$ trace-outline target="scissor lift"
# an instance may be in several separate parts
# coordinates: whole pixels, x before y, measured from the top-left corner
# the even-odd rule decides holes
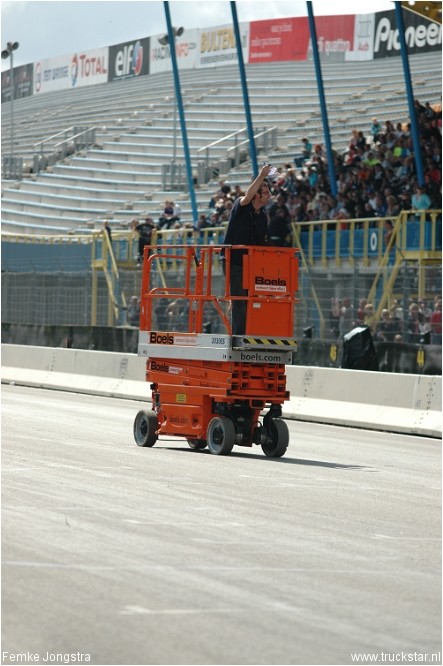
[[[184,437],[193,450],[208,448],[212,454],[227,455],[235,445],[245,446],[260,445],[266,456],[281,457],[286,451],[289,441],[289,430],[282,418],[282,403],[290,397],[286,387],[285,365],[291,362],[297,344],[293,337],[295,296],[298,286],[298,252],[295,248],[225,246],[226,276],[229,276],[231,249],[245,249],[243,279],[248,294],[247,298],[230,296],[229,280],[222,273],[219,258],[222,246],[175,246],[173,255],[145,249],[142,280],[140,328],[138,354],[147,358],[146,379],[152,384],[152,409],[139,411],[134,422],[134,438],[138,446],[152,447],[161,435]],[[230,304],[236,299],[247,300],[246,334],[233,337],[230,320]],[[180,323],[165,323],[158,314],[172,300],[181,313]],[[180,284],[165,279],[173,273],[160,267],[169,261],[176,264],[181,280]]]

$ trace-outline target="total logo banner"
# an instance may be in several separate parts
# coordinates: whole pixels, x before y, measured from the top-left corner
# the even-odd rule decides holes
[[[73,87],[79,87],[107,82],[108,78],[108,47],[97,50],[72,54],[43,60],[34,64],[34,94]]]

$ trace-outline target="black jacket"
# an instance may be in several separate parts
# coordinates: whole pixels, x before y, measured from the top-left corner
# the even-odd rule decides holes
[[[239,197],[235,202],[232,208],[224,241],[224,245],[246,245],[251,246],[268,244],[268,218],[263,209],[256,211],[251,203],[241,206]],[[231,264],[242,265],[242,257],[246,252],[246,250],[239,250],[231,252]]]

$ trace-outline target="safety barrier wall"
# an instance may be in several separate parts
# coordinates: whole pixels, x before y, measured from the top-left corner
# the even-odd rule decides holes
[[[441,438],[442,432],[441,410],[442,400],[442,377],[383,373],[300,366],[287,366],[287,387],[291,395],[290,400],[284,404],[283,414],[285,418],[339,425],[353,426],[379,430]],[[58,348],[49,348],[2,344],[2,383],[13,383],[20,385],[139,400],[150,402],[151,392],[145,377],[146,360],[133,354],[127,354]]]
[[[301,366],[287,368],[288,386],[291,396],[290,401],[284,405],[283,412],[286,417],[300,420],[366,428],[386,431],[440,437],[442,433],[441,407],[442,403],[442,378],[438,376],[399,374]]]

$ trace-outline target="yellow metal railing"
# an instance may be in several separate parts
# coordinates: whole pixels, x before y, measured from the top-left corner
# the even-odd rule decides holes
[[[381,264],[386,253],[385,235],[387,230],[386,223],[391,223],[396,232],[395,248],[404,254],[408,253],[410,257],[429,258],[441,256],[441,238],[439,245],[438,224],[442,214],[442,210],[404,211],[397,217],[355,219],[342,221],[329,220],[292,223],[292,234],[297,230],[298,241],[292,243],[304,249],[307,264],[311,266],[320,265],[326,267],[332,264],[340,267],[346,260],[351,267],[358,261],[363,266],[368,266],[373,262]]]
[[[414,261],[421,265],[428,260],[441,259],[441,238],[439,247],[437,232],[437,223],[439,216],[441,219],[441,211],[432,210],[416,212],[412,211],[402,211],[395,222],[389,243],[385,247],[385,252],[378,264],[378,270],[368,296],[368,301],[374,304],[378,287],[382,282],[381,296],[377,301],[375,316],[377,320],[381,318],[381,313],[391,296],[401,266],[407,261]],[[419,284],[419,297],[423,297],[423,278]],[[420,269],[419,276],[423,273]]]
[[[323,338],[325,333],[325,321],[322,308],[314,285],[314,281],[310,279],[310,285],[311,291],[315,304],[319,318],[320,337]],[[309,265],[306,258],[306,255],[301,245],[297,227],[298,226],[294,225],[292,231],[294,240],[293,245],[298,248],[299,248],[302,265],[309,272]]]
[[[396,218],[370,218],[342,221],[317,221],[292,223],[292,245],[300,248],[302,264],[308,269],[314,266],[341,266],[346,262],[348,266],[374,266],[378,270],[367,299],[376,303],[378,316],[391,293],[401,265],[406,260],[421,263],[428,261],[441,262],[441,210],[428,210],[423,212],[404,211]],[[112,244],[104,230],[88,234],[40,235],[2,232],[1,237],[4,242],[43,244],[66,244],[91,245],[91,263],[93,275],[93,295],[91,321],[93,326],[97,320],[97,304],[98,272],[103,270],[109,291],[108,321],[114,323],[121,315],[122,308],[126,307],[125,295],[120,292],[119,268],[135,269],[137,263],[139,234],[132,230],[112,230]],[[180,253],[180,246],[187,245],[220,245],[223,241],[227,226],[196,230],[185,228],[153,231],[151,243],[154,252],[159,249],[161,256],[156,260],[160,283],[165,284],[164,271],[177,271],[179,261],[173,256]],[[313,286],[312,295],[321,319],[320,328],[325,327],[318,297]],[[387,244],[388,221],[393,227]],[[383,294],[376,299],[377,292]]]
[[[97,325],[98,281],[98,271],[103,271],[106,281],[108,289],[108,325],[113,326],[116,322],[121,323],[122,315],[122,311],[126,311],[127,304],[124,292],[120,286],[120,280],[118,268],[111,241],[107,232],[105,230],[92,233],[92,255],[91,259],[92,271],[92,294],[91,317],[91,325]]]
[[[389,221],[395,224],[396,218],[370,218],[342,221],[326,220],[328,221],[292,222],[292,232],[294,236],[297,231],[298,246],[302,245],[306,256],[306,261],[309,266],[320,265],[327,267],[332,263],[339,268],[345,260],[353,267],[358,260],[364,266],[368,266],[372,260],[380,261],[383,255],[384,247],[385,222]]]

